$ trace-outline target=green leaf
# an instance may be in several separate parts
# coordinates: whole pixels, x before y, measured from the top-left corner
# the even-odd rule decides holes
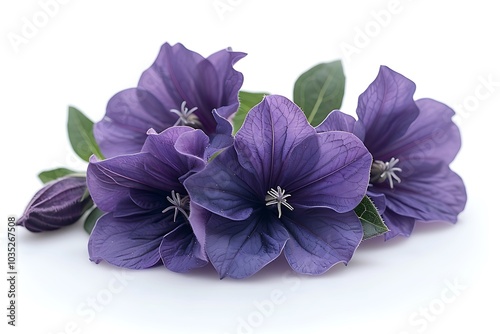
[[[79,157],[88,162],[91,155],[93,154],[102,160],[104,158],[95,140],[93,133],[93,122],[77,109],[73,107],[69,107],[68,114],[68,123],[67,125],[69,138],[74,151]]]
[[[383,234],[389,231],[388,227],[384,224],[383,220],[374,204],[368,196],[364,196],[364,197],[358,206],[354,210],[357,215],[362,223],[364,235],[363,236],[363,240],[375,237]]]
[[[268,93],[255,93],[243,91],[240,91],[238,95],[240,106],[233,119],[233,132],[234,134],[239,130],[243,123],[246,116],[251,108],[252,108],[263,100],[264,96],[269,95]]]
[[[101,217],[104,213],[103,211],[96,207],[94,207],[88,215],[85,220],[84,224],[84,228],[87,232],[89,234],[91,233],[96,223],[97,219]]]
[[[329,63],[323,63],[315,66],[304,73],[296,80],[294,87],[293,98],[295,103],[300,106],[306,115],[310,124],[316,126],[321,123],[332,110],[340,109],[343,99],[345,84],[345,77],[343,71],[341,60],[337,60]]]
[[[77,174],[77,172],[66,168],[59,168],[51,170],[43,171],[37,175],[39,178],[44,184],[62,177],[73,174]]]

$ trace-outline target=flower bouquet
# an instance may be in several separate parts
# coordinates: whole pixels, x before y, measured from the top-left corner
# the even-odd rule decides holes
[[[18,223],[33,232],[55,230],[82,220],[90,236],[88,246],[90,260],[96,263],[104,261],[120,267],[140,269],[161,265],[172,271],[183,272],[211,264],[221,277],[244,278],[252,275],[283,254],[292,269],[298,273],[314,275],[322,274],[339,262],[348,263],[363,240],[375,237],[389,239],[399,236],[409,237],[416,223],[456,222],[466,203],[466,191],[462,179],[448,167],[461,147],[459,128],[452,122],[453,110],[443,103],[427,98],[414,101],[415,83],[386,66],[381,66],[377,77],[359,97],[355,118],[340,111],[345,84],[341,61],[320,64],[303,73],[295,82],[293,100],[280,95],[242,91],[243,75],[233,67],[246,54],[228,49],[219,51],[205,58],[179,44],[163,44],[156,60],[141,76],[137,87],[121,91],[110,99],[104,117],[95,124],[76,108],[70,107],[68,115],[68,135],[75,152],[89,164],[86,172],[60,168],[39,173],[44,186],[32,199]]]

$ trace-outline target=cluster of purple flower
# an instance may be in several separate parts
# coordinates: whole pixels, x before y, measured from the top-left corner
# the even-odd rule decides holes
[[[249,111],[241,128],[233,138],[230,120],[239,107],[238,96],[244,76],[232,67],[245,54],[225,49],[205,58],[179,44],[165,44],[153,65],[144,72],[137,87],[120,92],[109,101],[105,117],[94,126],[95,137],[106,159],[90,158],[86,181],[91,198],[103,213],[90,234],[89,247],[90,259],[97,263],[103,260],[121,267],[140,269],[162,264],[172,271],[183,272],[211,263],[222,277],[244,278],[254,274],[283,253],[293,270],[306,274],[322,274],[338,262],[347,263],[363,239],[363,227],[354,210],[365,195],[372,199],[389,230],[385,235],[386,240],[398,235],[409,236],[416,222],[456,222],[467,201],[463,180],[448,167],[461,146],[459,130],[451,119],[454,112],[444,104],[430,99],[413,100],[415,86],[412,81],[386,67],[381,67],[375,80],[359,98],[357,112],[358,120],[337,110],[331,112],[320,125],[312,127],[300,107],[283,96],[269,95]],[[86,188],[69,176],[48,184],[31,202],[19,223],[34,231],[57,228],[57,223],[45,223],[43,212],[53,212],[53,207],[73,207],[78,214],[86,204],[79,200]],[[70,194],[69,187],[81,189]]]

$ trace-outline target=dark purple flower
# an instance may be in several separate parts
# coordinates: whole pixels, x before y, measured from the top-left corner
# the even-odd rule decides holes
[[[118,266],[136,269],[148,268],[162,262],[170,270],[180,272],[203,266],[208,262],[203,247],[203,234],[197,239],[197,223],[203,219],[204,211],[191,202],[183,184],[184,180],[191,175],[205,168],[207,158],[205,149],[209,142],[208,138],[202,131],[183,126],[169,128],[159,134],[151,130],[140,153],[118,156],[100,161],[92,157],[87,171],[88,185],[91,195],[99,209],[106,212],[97,222],[91,234],[88,247],[91,260],[97,263],[103,260]]]
[[[270,95],[250,111],[242,127],[236,135],[234,145],[221,153],[202,171],[188,178],[185,184],[192,201],[211,212],[206,221],[206,250],[209,258],[221,277],[243,278],[252,275],[281,254],[282,250],[291,267],[297,272],[309,274],[321,274],[338,262],[348,263],[363,236],[361,223],[353,211],[364,195],[369,181],[369,171],[372,158],[360,140],[350,133],[335,131],[318,134],[308,122],[300,108],[284,97]]]
[[[182,44],[169,45],[165,43],[153,65],[142,74],[137,87],[121,91],[111,98],[108,104],[105,117],[94,126],[95,138],[101,150],[106,157],[139,152],[146,139],[146,131],[152,127],[158,132],[175,125],[184,125],[202,129],[210,138],[214,150],[232,145],[231,127],[226,119],[236,112],[239,106],[238,92],[243,82],[243,75],[234,69],[233,65],[246,54],[239,52],[234,52],[229,49],[219,51],[206,58],[185,48]],[[220,134],[223,137],[213,141],[216,134]]]
[[[92,206],[92,200],[87,191],[85,176],[67,176],[48,183],[40,190],[35,194],[17,223],[32,232],[39,232],[59,229],[59,228],[73,224]]]
[[[324,122],[318,126],[317,131],[341,130],[353,132],[363,141],[373,157],[370,185],[367,195],[373,199],[390,230],[385,236],[386,240],[398,235],[410,236],[416,221],[431,222],[440,221],[456,223],[458,214],[464,209],[467,197],[463,180],[448,167],[459,151],[461,144],[459,129],[451,120],[454,113],[448,106],[431,99],[421,99],[414,102],[415,83],[386,67],[382,66],[376,79],[359,98],[357,111],[358,121],[353,118],[338,111],[333,111]]]

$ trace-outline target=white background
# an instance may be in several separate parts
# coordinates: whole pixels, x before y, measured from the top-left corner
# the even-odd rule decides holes
[[[354,114],[358,96],[375,77],[382,63],[412,79],[417,85],[416,97],[432,97],[455,108],[463,139],[462,149],[452,166],[465,180],[470,198],[456,225],[417,226],[411,238],[398,238],[387,242],[377,239],[363,243],[348,266],[339,265],[320,277],[292,275],[282,258],[246,280],[218,279],[214,270],[208,267],[189,274],[174,274],[161,267],[142,271],[124,271],[106,264],[95,265],[89,261],[86,246],[88,237],[79,224],[53,233],[33,234],[18,228],[18,327],[6,326],[7,286],[3,277],[0,284],[2,333],[8,327],[8,333],[103,333],[107,332],[188,333],[435,333],[472,332],[480,327],[498,331],[498,264],[500,224],[492,213],[498,199],[498,164],[493,160],[498,151],[500,91],[499,14],[490,1],[451,2],[423,0],[332,1],[199,0],[195,1],[72,1],[52,7],[51,17],[43,13],[43,1],[2,1],[0,8],[0,54],[1,165],[1,268],[6,273],[6,225],[8,215],[20,216],[31,197],[41,186],[36,176],[37,172],[61,166],[77,169],[86,168],[71,151],[65,128],[67,105],[76,106],[96,122],[103,116],[108,98],[120,90],[135,86],[143,70],[150,66],[163,42],[181,43],[205,56],[229,46],[249,54],[236,65],[245,74],[244,90],[266,91],[292,97],[293,83],[302,72],[320,62],[342,59],[347,80],[343,111]],[[27,21],[40,25],[17,47],[10,41],[15,36],[25,38]],[[214,4],[227,4],[225,12],[216,11]],[[354,55],[342,51],[342,47],[356,48]]]

